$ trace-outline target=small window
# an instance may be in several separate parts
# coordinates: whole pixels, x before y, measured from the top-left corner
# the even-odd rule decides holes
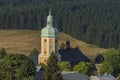
[[[46,54],[46,51],[44,51],[44,54]]]
[[[45,42],[47,42],[46,38],[44,41]]]
[[[46,60],[43,61],[46,62]]]

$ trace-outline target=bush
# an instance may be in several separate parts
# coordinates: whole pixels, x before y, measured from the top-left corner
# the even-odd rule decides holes
[[[70,71],[71,69],[71,64],[70,63],[66,61],[67,62],[63,62],[59,63],[59,66],[61,70],[66,71]]]
[[[103,74],[107,72],[108,73],[112,73],[114,70],[111,64],[110,66],[110,63],[106,62],[105,62],[100,66],[100,74]]]
[[[74,66],[73,70],[87,75],[91,75],[93,72],[94,68],[92,63],[88,62],[80,62],[80,63]]]
[[[104,53],[104,62],[103,62],[103,65],[101,66],[101,73],[105,73],[105,72],[112,73],[114,76],[118,76],[120,72],[120,52],[117,50],[113,48],[110,49]],[[106,69],[109,69],[110,68],[110,72],[107,70]],[[105,69],[105,70],[104,69]],[[112,70],[113,69],[113,70]]]

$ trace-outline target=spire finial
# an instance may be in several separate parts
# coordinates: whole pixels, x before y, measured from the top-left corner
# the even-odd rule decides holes
[[[51,15],[51,7],[49,10],[49,15]]]
[[[51,14],[51,9],[49,9],[49,14],[47,18],[47,24],[50,28],[51,25],[52,28],[53,24],[53,18]]]

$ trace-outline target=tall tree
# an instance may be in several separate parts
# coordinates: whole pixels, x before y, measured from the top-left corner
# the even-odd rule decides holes
[[[55,54],[53,53],[52,53],[49,58],[47,62],[47,65],[44,72],[44,80],[62,80],[61,70],[60,69],[58,65],[58,60]]]
[[[3,59],[5,57],[6,53],[5,49],[3,47],[0,51],[0,59]]]
[[[20,67],[20,74],[24,77],[30,78],[30,76],[34,76],[35,72],[35,66],[32,60],[28,58],[24,60],[24,62]]]
[[[8,73],[7,72],[10,74],[13,74],[9,71],[11,70],[12,72],[16,72],[14,73],[16,74],[11,76],[14,77],[14,78],[19,80],[20,79],[26,78],[29,77],[34,76],[35,70],[35,66],[32,60],[28,57],[22,54],[10,54],[6,55],[2,61],[3,66],[2,69],[7,71],[3,71],[4,73],[4,74],[3,78],[7,78],[7,80],[9,79],[7,77],[10,75],[4,75]]]

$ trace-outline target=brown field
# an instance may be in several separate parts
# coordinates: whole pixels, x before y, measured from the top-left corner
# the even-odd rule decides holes
[[[33,50],[35,48],[39,50],[40,51],[41,42],[40,35],[40,31],[34,30],[0,30],[0,48],[5,48],[8,53],[18,53],[29,54],[31,50]],[[91,57],[96,55],[96,53],[105,51],[106,49],[96,47],[98,46],[88,44],[88,43],[83,42],[79,40],[75,39],[72,37],[66,34],[62,33],[60,33],[59,36],[59,47],[62,42],[66,43],[65,42],[66,40],[70,40],[72,48],[73,47],[74,47],[78,46],[79,48],[86,56]]]

